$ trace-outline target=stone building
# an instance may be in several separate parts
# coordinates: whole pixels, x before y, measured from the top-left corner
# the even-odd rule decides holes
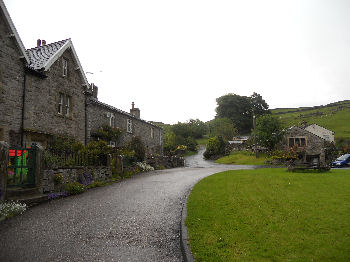
[[[285,136],[279,144],[279,148],[284,150],[288,150],[291,148],[295,149],[299,155],[299,161],[303,163],[318,163],[322,165],[325,165],[327,158],[327,148],[333,145],[328,141],[321,137],[316,135],[305,129],[296,126],[292,126],[286,130]]]
[[[30,62],[27,66],[37,73],[27,73],[26,78],[24,108],[24,140],[27,145],[31,145],[32,142],[41,143],[45,148],[48,137],[54,135],[59,135],[72,137],[83,143],[85,142],[85,91],[90,87],[83,71],[71,40],[68,39],[46,45],[45,41],[38,40],[37,47],[27,50]]]
[[[120,142],[122,146],[134,136],[139,136],[144,143],[149,153],[162,153],[163,144],[162,139],[163,129],[140,118],[140,110],[133,105],[130,114],[97,100],[97,87],[89,84],[71,40],[68,39],[48,44],[43,40],[38,40],[36,48],[25,49],[2,0],[0,0],[1,11],[0,16],[0,141],[6,141],[12,146],[29,146],[34,142],[40,144],[44,147],[53,135],[66,136],[72,137],[85,144],[91,140],[91,132],[108,123],[111,127],[118,127],[124,131]]]
[[[13,145],[21,145],[21,132],[23,124],[22,112],[23,108],[23,91],[25,79],[25,65],[29,63],[29,58],[14,25],[2,0],[0,0],[0,141],[6,141]]]

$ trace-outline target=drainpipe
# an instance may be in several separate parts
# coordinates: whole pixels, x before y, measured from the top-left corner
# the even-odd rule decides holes
[[[88,120],[87,105],[87,94],[88,93],[84,92],[85,96],[85,146],[87,145],[88,127]]]
[[[26,91],[26,72],[24,72],[23,90],[22,103],[22,108],[21,125],[21,147],[24,147],[24,123],[25,111],[25,107]]]

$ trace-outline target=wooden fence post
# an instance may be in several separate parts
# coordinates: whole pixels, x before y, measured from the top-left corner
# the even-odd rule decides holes
[[[8,169],[9,146],[6,142],[2,141],[0,141],[0,202],[5,200],[6,196],[7,183]]]

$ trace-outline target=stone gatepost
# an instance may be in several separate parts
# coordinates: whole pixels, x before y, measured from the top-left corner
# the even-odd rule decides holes
[[[42,147],[40,145],[36,144],[32,144],[32,148],[35,149],[36,158],[35,159],[36,163],[35,164],[35,187],[38,189],[39,193],[43,193],[43,176],[44,166],[43,155],[44,151]]]
[[[9,146],[6,142],[2,141],[0,141],[0,202],[5,200],[6,194],[7,185],[8,167],[9,147]]]

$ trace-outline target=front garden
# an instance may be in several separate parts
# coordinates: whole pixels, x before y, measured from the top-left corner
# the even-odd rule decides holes
[[[188,200],[188,215],[186,221],[189,233],[189,244],[196,261],[350,261],[350,214],[349,210],[350,196],[350,178],[348,170],[334,170],[323,173],[296,173],[288,172],[284,169],[266,169],[229,171],[216,174],[202,180],[195,186]]]

